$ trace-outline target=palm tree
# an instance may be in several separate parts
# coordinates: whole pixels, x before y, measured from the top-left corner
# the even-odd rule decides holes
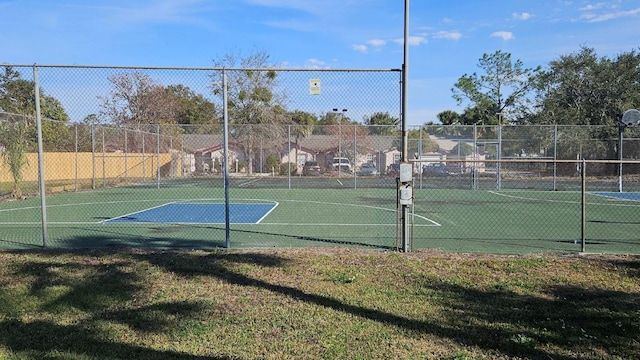
[[[312,134],[314,127],[317,121],[316,117],[312,114],[298,110],[291,113],[291,118],[293,123],[291,127],[291,135],[295,137],[295,149],[296,153],[295,156],[297,161],[298,152],[299,148],[299,139],[308,137]]]

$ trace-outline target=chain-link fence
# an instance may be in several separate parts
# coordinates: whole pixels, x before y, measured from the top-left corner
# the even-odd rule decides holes
[[[3,136],[0,142],[4,165],[0,167],[0,240],[7,247],[41,246],[44,231],[48,247],[148,246],[202,248],[224,247],[228,229],[231,233],[231,247],[274,247],[344,245],[390,249],[398,247],[397,181],[402,138],[399,130],[400,74],[397,70],[354,70],[170,69],[83,67],[12,67],[32,89],[20,99],[19,92],[0,114]],[[415,196],[411,220],[411,247],[511,253],[581,251],[578,242],[585,238],[591,251],[640,253],[638,201],[633,195],[638,189],[638,131],[633,128],[558,126],[428,126],[409,128],[408,147],[414,173]],[[33,88],[37,82],[41,100],[44,183],[47,194],[45,205],[38,193],[38,147]],[[24,154],[19,173],[11,169],[13,153]],[[227,157],[225,153],[223,118],[228,120]],[[222,71],[229,77],[226,93],[222,85]],[[583,158],[589,161],[583,186]],[[14,201],[17,187],[24,200]],[[589,193],[586,203],[582,198],[585,187]]]

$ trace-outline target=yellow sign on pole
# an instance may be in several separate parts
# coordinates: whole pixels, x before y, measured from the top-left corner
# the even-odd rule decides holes
[[[319,95],[321,92],[321,83],[320,79],[311,79],[309,80],[309,84],[310,94],[313,95]]]

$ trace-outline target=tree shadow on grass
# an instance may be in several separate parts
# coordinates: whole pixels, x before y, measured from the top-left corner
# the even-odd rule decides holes
[[[64,326],[45,321],[35,321],[27,322],[13,319],[0,322],[0,332],[2,336],[0,343],[14,352],[25,354],[24,358],[41,359],[59,359],[68,356],[72,357],[79,356],[88,356],[99,359],[118,359],[155,360],[159,359],[178,360],[196,360],[231,359],[226,357],[213,357],[193,355],[174,351],[158,350],[143,347],[109,340],[107,335],[80,325],[70,325]]]
[[[303,242],[313,242],[337,245],[350,246],[366,248],[370,248],[391,250],[395,249],[395,247],[379,244],[375,244],[363,242],[353,241],[353,237],[350,237],[349,240],[332,239],[321,237],[301,235],[294,235],[279,233],[253,230],[233,229],[231,233],[248,234],[253,234],[265,236],[273,236],[289,240],[295,240]],[[224,231],[224,228],[210,226],[209,228],[217,230]],[[374,236],[367,234],[366,238],[369,239],[374,238]],[[383,238],[388,241],[387,237]]]
[[[604,352],[610,356],[616,355],[622,358],[633,358],[640,354],[640,344],[636,341],[640,332],[640,323],[634,319],[640,308],[636,296],[625,292],[584,288],[575,286],[553,285],[542,291],[546,296],[538,297],[524,295],[511,291],[498,289],[482,291],[459,285],[444,282],[436,278],[430,278],[426,286],[435,295],[434,299],[446,299],[443,304],[447,309],[446,324],[457,329],[456,340],[463,344],[496,350],[509,355],[530,358],[574,359],[576,353],[581,358],[600,359]],[[539,347],[551,349],[549,352],[541,351]],[[496,325],[477,326],[482,323]],[[443,297],[436,294],[448,294]]]
[[[62,261],[54,257],[62,252],[22,252],[42,255],[43,260],[31,260],[13,266],[10,276],[29,279],[26,295],[10,286],[15,279],[0,279],[0,299],[5,303],[0,313],[0,344],[19,356],[43,359],[64,356],[86,356],[109,359],[223,359],[155,349],[113,340],[113,335],[105,331],[103,324],[124,325],[133,330],[146,333],[165,333],[180,327],[182,320],[208,318],[208,305],[197,302],[177,302],[151,303],[149,299],[138,304],[135,299],[145,297],[145,275],[149,265],[179,277],[209,277],[233,285],[264,290],[306,303],[406,330],[408,336],[432,335],[457,342],[471,348],[479,348],[502,357],[569,360],[577,357],[597,359],[604,355],[632,358],[640,353],[640,347],[637,341],[640,327],[636,317],[640,310],[637,294],[554,284],[542,290],[543,296],[533,296],[510,290],[510,284],[492,289],[479,289],[428,276],[411,280],[425,299],[426,306],[442,306],[444,315],[433,319],[403,315],[403,309],[391,312],[351,304],[327,295],[316,294],[294,287],[252,277],[235,270],[238,265],[247,264],[266,268],[286,266],[289,260],[275,254],[255,252],[230,253],[224,252],[198,253],[136,250],[102,260],[103,252],[78,251],[72,261]],[[78,311],[87,314],[79,320],[68,323],[40,319],[24,320],[30,311],[46,315]],[[7,302],[12,296],[36,303],[31,305]],[[65,289],[57,296],[50,296],[57,289]]]
[[[627,293],[566,286],[554,286],[547,288],[547,297],[536,297],[505,290],[478,290],[473,288],[445,283],[436,278],[425,281],[424,288],[435,296],[430,298],[455,299],[451,303],[447,303],[448,317],[446,321],[434,321],[415,319],[393,313],[352,305],[328,296],[309,293],[291,286],[285,286],[250,277],[231,270],[229,264],[237,262],[248,262],[277,267],[280,260],[264,254],[213,254],[202,256],[180,253],[171,258],[150,254],[141,254],[140,258],[174,273],[185,276],[211,276],[235,285],[257,288],[284,295],[296,300],[317,305],[362,318],[395,326],[418,334],[425,333],[451,339],[468,346],[477,347],[509,356],[531,358],[576,359],[570,354],[593,351],[593,358],[598,358],[598,349],[605,349],[624,358],[639,353],[640,347],[636,338],[640,331],[640,325],[632,320],[640,311],[640,305]],[[558,349],[566,350],[559,354]]]
[[[193,249],[210,249],[221,248],[225,246],[224,240],[214,240],[210,238],[194,239],[187,239],[174,232],[181,228],[188,228],[185,226],[177,225],[175,226],[167,226],[162,228],[156,227],[141,229],[141,234],[133,234],[125,232],[120,232],[116,229],[73,229],[90,233],[90,235],[80,235],[67,239],[63,239],[50,246],[54,247],[59,247],[77,249],[97,249],[120,248]]]
[[[3,305],[0,309],[0,345],[22,358],[47,359],[82,356],[103,359],[171,359],[182,360],[229,359],[225,357],[202,356],[168,350],[160,350],[117,341],[111,330],[105,330],[105,323],[115,327],[124,325],[135,331],[154,333],[169,332],[178,327],[181,320],[199,318],[206,312],[204,305],[198,302],[174,302],[147,304],[138,304],[135,300],[146,296],[144,269],[137,269],[134,261],[125,257],[109,262],[101,261],[104,252],[74,252],[75,257],[69,261],[61,261],[54,257],[65,253],[59,251],[18,251],[19,254],[38,254],[40,260],[10,265],[11,269],[5,278],[0,277],[0,299]],[[47,320],[42,318],[60,317],[62,321]],[[33,320],[28,320],[32,314],[37,315]],[[28,285],[16,287],[17,283]]]

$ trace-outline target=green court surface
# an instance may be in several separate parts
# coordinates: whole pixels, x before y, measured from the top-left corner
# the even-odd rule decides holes
[[[415,205],[410,216],[410,235],[413,249],[440,249],[445,251],[514,254],[539,253],[577,253],[581,251],[581,193],[573,191],[507,191],[440,189],[416,189]],[[392,181],[383,185],[360,183],[361,187],[353,188],[345,181],[332,179],[320,187],[322,180],[295,188],[270,188],[262,180],[234,182],[230,191],[230,202],[234,204],[276,204],[271,210],[257,221],[243,224],[230,224],[230,248],[280,248],[310,246],[352,246],[386,250],[396,249],[399,230],[395,188]],[[158,188],[154,185],[116,187],[47,196],[47,248],[155,247],[162,248],[209,249],[226,247],[226,233],[224,225],[220,220],[189,222],[189,216],[181,216],[179,222],[151,217],[135,222],[108,220],[163,207],[171,203],[190,204],[224,204],[224,190],[215,183],[191,183],[178,182],[165,184]],[[640,202],[595,194],[586,194],[585,250],[594,253],[640,253]],[[40,198],[31,198],[26,200],[0,203],[0,248],[38,248],[43,246]],[[193,211],[220,211],[220,207],[211,208],[189,207]]]

